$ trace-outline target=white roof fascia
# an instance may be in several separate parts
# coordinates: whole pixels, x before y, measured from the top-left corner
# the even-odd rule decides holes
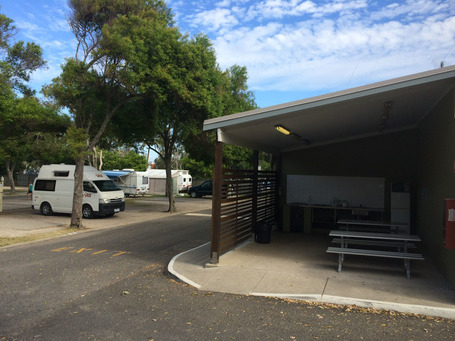
[[[278,116],[294,112],[346,101],[360,98],[391,91],[455,77],[455,66],[442,68],[384,81],[319,96],[260,109],[209,119],[204,121],[203,131],[207,131],[234,125],[251,122],[257,120]]]

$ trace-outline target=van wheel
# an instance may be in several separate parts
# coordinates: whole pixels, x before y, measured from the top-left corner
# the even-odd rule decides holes
[[[41,214],[45,216],[49,216],[53,214],[53,212],[50,204],[46,202],[43,202],[40,208]]]
[[[194,191],[193,190],[190,194],[190,195],[192,198],[196,198],[197,196],[196,192]]]
[[[82,214],[83,218],[84,218],[88,219],[93,218],[93,210],[90,205],[84,205],[82,209]]]

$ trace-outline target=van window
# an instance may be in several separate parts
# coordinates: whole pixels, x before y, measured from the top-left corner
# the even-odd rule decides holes
[[[142,177],[142,184],[144,185],[148,184],[148,177],[144,177],[146,176]]]
[[[83,182],[83,190],[86,192],[97,193],[97,191],[94,185],[90,182]]]
[[[68,177],[69,175],[69,171],[54,171],[54,176],[57,177]]]
[[[113,191],[117,191],[121,189],[112,181],[110,180],[99,180],[97,181],[93,181],[97,188],[102,192]]]
[[[36,180],[35,187],[34,189],[37,191],[55,191],[55,188],[56,180]]]

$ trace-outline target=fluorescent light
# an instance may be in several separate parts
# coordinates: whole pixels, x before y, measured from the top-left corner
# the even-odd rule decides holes
[[[289,130],[283,126],[281,125],[276,125],[275,128],[276,130],[285,135],[289,135],[291,134],[290,130]]]

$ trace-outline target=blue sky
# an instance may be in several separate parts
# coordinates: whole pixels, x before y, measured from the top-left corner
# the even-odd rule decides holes
[[[440,67],[442,60],[446,66],[455,64],[455,0],[336,0],[332,1],[286,0],[264,0],[260,1],[240,0],[200,0],[196,1],[169,0],[168,5],[172,8],[177,24],[182,31],[190,34],[205,33],[213,42],[219,64],[223,70],[235,64],[247,67],[249,78],[248,83],[250,90],[254,91],[258,106],[263,107],[306,98]],[[38,90],[59,74],[64,58],[74,56],[75,42],[66,21],[66,0],[2,0],[0,12],[13,19],[19,31],[17,39],[34,41],[43,48],[49,68],[35,72],[30,85]]]

